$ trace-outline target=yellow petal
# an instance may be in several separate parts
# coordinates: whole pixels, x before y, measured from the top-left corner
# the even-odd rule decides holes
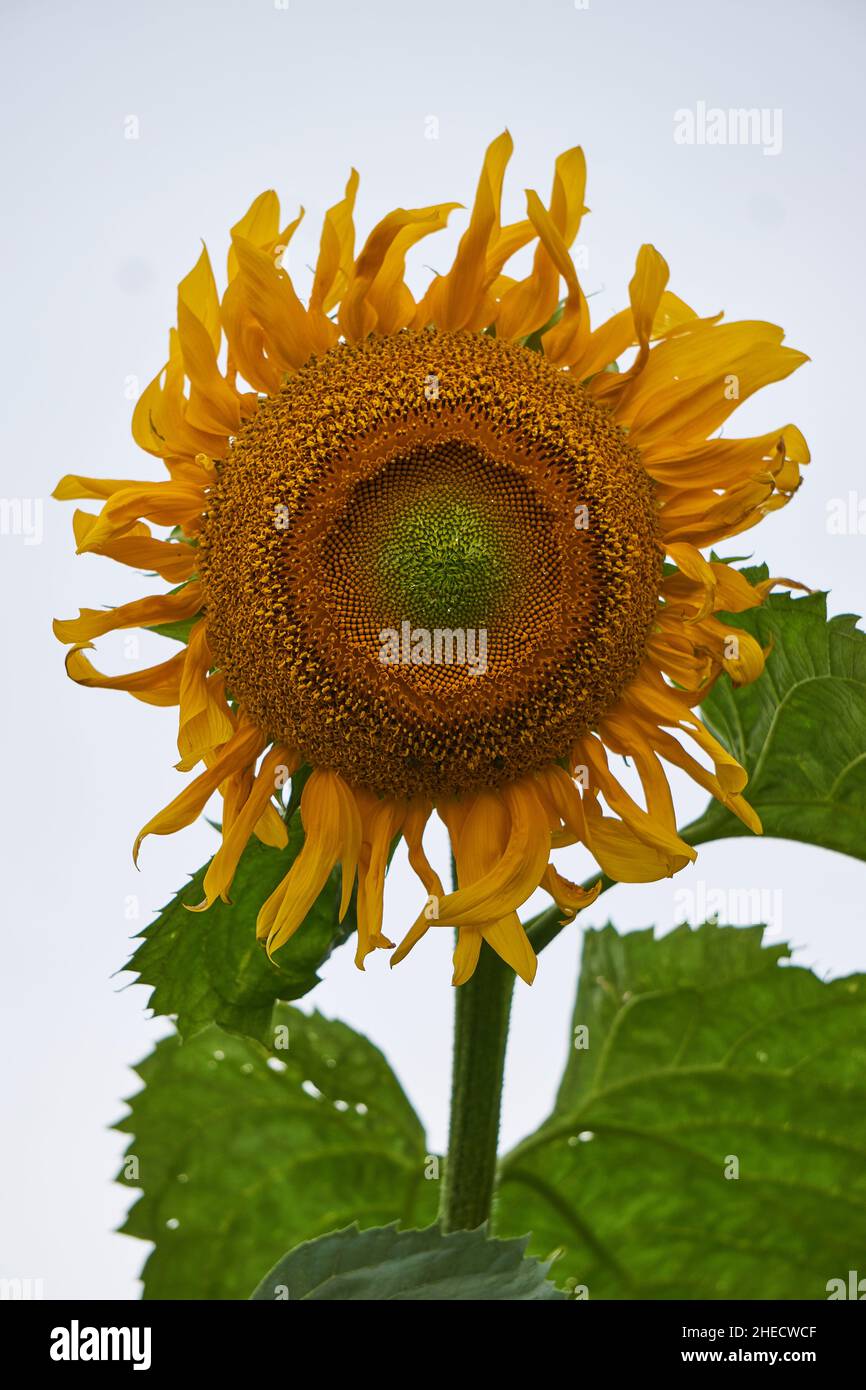
[[[416,796],[409,803],[403,826],[403,837],[406,841],[410,865],[420,879],[430,896],[440,898],[444,896],[444,890],[439,876],[431,866],[423,849],[422,836],[431,812],[431,804],[427,798]]]
[[[701,325],[654,348],[624,408],[617,409],[618,418],[629,426],[632,439],[639,444],[666,434],[669,439],[677,434],[683,440],[704,439],[724,422],[735,408],[761,387],[784,378],[809,359],[804,354],[782,346],[783,330],[758,320],[718,325]]]
[[[204,246],[195,267],[178,285],[178,300],[202,325],[210,340],[214,353],[219,350],[221,335],[219,316],[219,299],[216,284],[207,250]]]
[[[480,929],[463,927],[459,929],[453,959],[453,966],[452,985],[458,986],[466,982],[473,974],[479,958],[482,941],[482,935]]]
[[[487,930],[516,910],[538,886],[546,867],[551,842],[547,817],[532,779],[504,786],[498,793],[482,792],[458,802],[444,802],[437,808],[447,824],[452,843],[460,888],[439,898],[437,916],[422,910],[392,958],[391,965],[398,963],[431,926],[454,926],[460,929]],[[463,947],[458,946],[460,967],[455,974],[455,984],[469,977],[477,959],[476,943],[470,934],[463,939]],[[509,950],[516,950],[512,932],[507,933],[509,946],[499,933],[495,940]]]
[[[367,815],[363,816],[362,845],[358,874],[357,916],[358,922],[358,943],[355,963],[362,969],[365,956],[378,947],[392,948],[393,943],[382,935],[384,883],[391,843],[401,826],[406,813],[406,803],[389,798],[381,801],[375,798]]]
[[[264,745],[265,737],[254,725],[242,725],[213,763],[163,809],[143,827],[135,841],[133,856],[136,863],[142,841],[149,834],[170,834],[193,823],[222,781],[233,773],[253,763]]]
[[[181,757],[179,770],[188,771],[199,761],[230,740],[234,732],[232,717],[226,702],[222,677],[209,675],[213,660],[208,641],[207,621],[203,619],[194,625],[190,633],[180,688],[178,746]]]
[[[227,441],[225,433],[210,433],[193,427],[187,420],[188,402],[185,391],[185,377],[183,355],[177,330],[172,330],[169,335],[169,361],[144,390],[134,409],[132,423],[133,437],[140,447],[161,459],[194,458],[196,454],[202,453],[212,458],[219,457],[224,453]]]
[[[319,252],[309,304],[311,310],[327,315],[339,302],[347,285],[353,264],[355,233],[353,215],[359,180],[358,172],[352,167],[343,198],[326,212],[322,229]]]
[[[513,141],[506,130],[490,144],[485,155],[469,225],[462,237],[452,267],[448,273],[435,279],[421,303],[416,321],[417,328],[434,321],[441,330],[454,331],[466,327],[477,311],[500,267],[491,275],[488,269],[488,254],[498,239],[500,228],[500,203],[505,170],[513,149]]]
[[[693,617],[702,618],[713,610],[716,590],[716,576],[713,568],[696,547],[683,542],[670,544],[667,548],[667,553],[680,572],[700,587],[703,596]]]
[[[629,285],[629,295],[635,338],[639,350],[634,362],[625,372],[596,376],[590,384],[591,394],[611,405],[616,405],[618,418],[623,418],[621,401],[625,399],[630,401],[650,356],[650,343],[662,305],[663,296],[669,275],[669,267],[656,248],[649,244],[644,244],[638,253],[635,272]]]
[[[290,239],[291,230],[285,238],[279,238],[279,227],[280,205],[278,196],[274,190],[266,190],[254,199],[247,212],[231,229],[231,236],[240,238],[263,250],[271,250],[278,240]],[[232,244],[228,253],[227,271],[229,282],[237,276],[239,265],[236,253]],[[300,215],[292,228],[292,232],[301,220]]]
[[[155,572],[170,583],[180,583],[193,577],[198,564],[198,551],[184,541],[165,541],[153,538],[145,524],[133,525],[123,536],[94,545],[85,545],[98,521],[96,516],[76,509],[73,518],[73,527],[78,548],[107,557],[126,565]]]
[[[135,480],[124,480],[87,477],[80,475],[68,474],[63,476],[51,494],[56,500],[105,499],[120,491],[135,488],[148,488],[151,484]]]
[[[224,835],[222,845],[212,859],[204,878],[204,900],[191,910],[199,911],[208,908],[219,897],[226,901],[241,856],[259,820],[275,794],[276,786],[275,778],[278,770],[285,766],[294,772],[299,762],[298,755],[284,746],[277,745],[270,750],[263,760],[245,804],[233,820],[230,829]]]
[[[587,303],[563,238],[534,192],[529,191],[527,195],[528,212],[541,242],[567,286],[567,296],[561,320],[543,335],[542,340],[545,356],[556,365],[566,366],[581,356],[589,338],[589,312]]]
[[[538,886],[547,863],[550,844],[547,820],[530,780],[505,785],[497,794],[481,793],[469,814],[454,848],[460,886],[456,892],[445,896],[440,905],[439,922],[451,925],[485,925],[520,907]],[[507,814],[507,829],[504,833],[496,823],[501,807]],[[478,873],[485,861],[491,866]]]
[[[268,357],[266,350],[266,336],[263,329],[249,309],[241,282],[236,278],[229,285],[221,303],[221,319],[228,343],[228,354],[232,369],[240,373],[255,390],[273,395],[280,387],[282,375],[279,365]]]
[[[598,788],[611,810],[617,814],[636,837],[659,852],[667,862],[669,872],[675,872],[696,858],[696,851],[679,837],[672,825],[639,807],[610,771],[603,744],[593,736],[588,736],[580,741],[580,750],[588,765],[592,784]]]
[[[373,303],[368,301],[375,283],[380,280],[379,303],[387,317],[399,316],[401,301],[397,289],[402,282],[402,270],[406,251],[411,244],[443,225],[443,208],[438,206],[413,210],[396,209],[381,220],[369,235],[351,273],[348,287],[340,307],[338,319],[340,327],[348,341],[360,341],[377,327],[377,312]],[[450,210],[454,205],[444,205]]]
[[[180,525],[188,529],[191,523],[197,525],[205,506],[204,490],[194,485],[168,482],[151,484],[118,490],[107,499],[99,516],[79,543],[79,553],[94,551],[104,543],[129,530],[141,517],[161,525]]]
[[[617,882],[653,882],[672,875],[674,870],[670,856],[639,838],[630,827],[617,819],[603,815],[593,797],[587,797],[585,803],[588,847],[607,876]]]
[[[557,307],[559,296],[560,264],[541,240],[535,254],[532,273],[513,287],[503,298],[496,319],[497,335],[509,339],[525,337],[548,322]],[[575,147],[557,158],[549,211],[550,223],[560,237],[563,250],[567,252],[577,233],[583,213],[586,179],[586,164],[582,149]]]
[[[257,935],[266,941],[270,955],[290,938],[304,920],[336,864],[341,862],[343,890],[340,917],[344,916],[349,904],[360,851],[361,827],[357,806],[351,792],[336,772],[316,768],[306,782],[301,800],[301,816],[305,834],[304,845],[286,877],[261,908],[257,922]]]
[[[283,850],[288,844],[288,834],[284,820],[275,805],[268,805],[253,828],[253,833],[260,842],[270,847]]]
[[[104,676],[94,668],[83,652],[83,647],[92,648],[91,642],[70,649],[66,657],[66,672],[75,683],[86,687],[125,691],[145,703],[157,706],[170,706],[178,704],[180,696],[180,682],[185,656],[184,650],[155,666],[136,672],[114,677]]]
[[[537,958],[516,912],[482,929],[482,934],[484,939],[526,984],[532,984],[537,970]],[[455,979],[454,984],[460,983]]]
[[[202,595],[200,583],[192,582],[174,594],[152,596],[131,602],[109,611],[82,609],[77,619],[53,621],[53,630],[59,641],[66,643],[88,643],[94,638],[109,632],[134,627],[145,628],[193,617],[201,607]]]
[[[287,371],[298,370],[314,354],[314,340],[311,322],[286,272],[278,268],[273,259],[243,237],[235,237],[232,242],[239,264],[238,278],[248,307],[263,329],[270,355]]]
[[[228,435],[236,433],[241,423],[241,401],[239,393],[223,376],[219,369],[217,355],[221,332],[219,325],[219,306],[217,302],[217,347],[213,345],[212,337],[202,321],[180,297],[178,303],[178,332],[186,375],[191,383],[190,399],[186,412],[187,423],[197,429]]]
[[[562,876],[553,865],[549,864],[541,881],[541,887],[552,896],[554,900],[564,913],[566,921],[571,921],[577,913],[592,904],[601,892],[601,880],[587,890]]]
[[[403,227],[394,238],[366,292],[366,302],[375,313],[375,331],[382,334],[395,334],[412,323],[416,312],[416,303],[404,281],[406,253],[419,241],[446,226],[450,212],[460,205],[455,203],[447,203],[420,210],[425,215]]]

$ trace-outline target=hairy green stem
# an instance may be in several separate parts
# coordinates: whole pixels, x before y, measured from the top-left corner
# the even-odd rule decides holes
[[[449,1143],[440,1208],[440,1223],[444,1231],[476,1228],[488,1220],[493,1198],[505,1057],[514,974],[485,943],[472,978],[456,989],[451,1109]]]
[[[440,1223],[443,1230],[473,1229],[489,1220],[494,1192],[502,1091],[514,974],[486,944],[482,944],[478,965],[470,980],[456,989],[451,1107],[448,1151],[440,1209]],[[565,927],[562,910],[554,904],[526,924],[527,935],[536,953],[540,953]],[[601,875],[601,893],[616,885],[613,880]],[[598,881],[597,875],[582,885],[588,889]],[[699,835],[690,842],[701,843],[698,821],[693,824]]]

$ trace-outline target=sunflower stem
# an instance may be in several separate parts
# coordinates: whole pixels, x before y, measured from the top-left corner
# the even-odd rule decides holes
[[[440,1207],[440,1224],[443,1230],[473,1229],[489,1219],[493,1202],[502,1093],[514,974],[493,951],[483,944],[478,964],[470,980],[456,990],[451,1105],[448,1151]],[[526,923],[527,935],[537,954],[552,942],[565,927],[562,910],[555,904]],[[607,875],[601,874],[601,893],[616,885]],[[599,880],[596,874],[582,886],[587,890]],[[456,871],[452,856],[452,880],[456,884]]]
[[[440,1208],[440,1224],[444,1231],[477,1228],[489,1219],[493,1199],[503,1080],[514,974],[491,949],[484,943],[473,977],[456,989],[452,1086],[449,1143]]]

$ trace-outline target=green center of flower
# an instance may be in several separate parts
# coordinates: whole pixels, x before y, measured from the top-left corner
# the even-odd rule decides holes
[[[508,568],[503,555],[501,541],[488,514],[465,501],[436,495],[416,502],[396,521],[377,558],[380,583],[399,612],[416,624],[429,629],[446,626],[467,628],[484,626],[505,587]]]

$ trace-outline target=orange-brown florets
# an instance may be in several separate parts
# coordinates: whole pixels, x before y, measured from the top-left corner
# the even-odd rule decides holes
[[[350,781],[384,794],[443,796],[505,781],[559,758],[612,705],[641,664],[656,609],[662,567],[652,483],[620,429],[575,381],[529,350],[482,335],[423,331],[369,339],[314,359],[261,406],[223,460],[205,521],[202,544],[209,641],[234,696],[272,737],[299,747],[313,764],[335,768]]]

